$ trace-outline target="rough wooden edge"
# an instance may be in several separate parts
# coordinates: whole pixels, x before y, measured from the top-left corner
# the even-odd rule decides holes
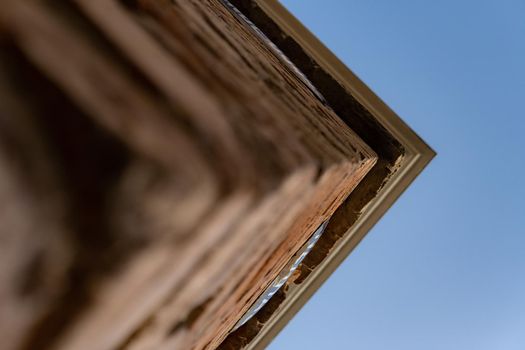
[[[357,221],[349,228],[331,252],[315,269],[306,280],[289,293],[283,302],[254,339],[249,344],[248,349],[263,349],[267,346],[314,293],[352,251],[368,232],[433,158],[436,154],[419,136],[328,49],[276,0],[254,0],[267,16],[298,44],[302,47],[307,54],[326,72],[336,80],[364,107],[370,112],[375,121],[387,130],[389,134],[399,142],[405,150],[404,155],[396,165],[396,171],[379,189],[374,199],[366,205]],[[367,186],[366,177],[359,186]],[[293,61],[295,57],[288,57]]]

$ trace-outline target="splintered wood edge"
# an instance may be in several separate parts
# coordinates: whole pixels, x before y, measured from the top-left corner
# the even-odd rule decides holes
[[[374,119],[390,133],[405,149],[405,153],[396,165],[396,171],[377,190],[375,197],[363,209],[361,214],[355,223],[346,229],[344,235],[330,253],[313,271],[305,281],[291,290],[284,301],[252,341],[248,344],[247,349],[254,350],[264,349],[277,335],[351,252],[369,231],[436,155],[434,151],[391,109],[376,95],[299,21],[285,7],[275,0],[255,0],[258,6],[280,27],[282,31],[300,45],[319,66],[336,80],[360,103],[372,114]],[[369,179],[365,178],[358,187],[366,187]],[[295,58],[289,57],[293,62]]]

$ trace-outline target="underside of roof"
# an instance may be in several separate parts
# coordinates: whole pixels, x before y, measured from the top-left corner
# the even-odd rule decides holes
[[[411,129],[285,9],[275,0],[78,0],[67,2],[6,0],[0,15],[0,200],[10,204],[0,211],[4,226],[0,248],[4,261],[0,266],[0,332],[4,349],[106,350],[263,348],[320,286],[435,155]]]

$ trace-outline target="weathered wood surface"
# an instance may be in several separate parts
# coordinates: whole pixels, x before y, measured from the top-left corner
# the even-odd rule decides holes
[[[0,12],[0,213],[2,223],[0,250],[0,335],[3,349],[212,349],[218,347],[231,328],[319,224],[331,216],[375,163],[375,153],[323,103],[279,55],[254,31],[217,0],[76,0],[71,2],[16,0],[5,1]]]

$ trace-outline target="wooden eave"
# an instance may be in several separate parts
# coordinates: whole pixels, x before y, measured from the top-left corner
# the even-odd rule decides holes
[[[331,106],[342,118],[379,155],[379,160],[374,169],[365,177],[347,200],[346,204],[353,209],[357,208],[349,202],[363,203],[355,221],[340,219],[350,214],[343,208],[334,215],[331,227],[345,232],[331,250],[303,281],[288,289],[285,299],[272,312],[256,335],[248,344],[247,349],[264,349],[353,250],[383,215],[433,158],[437,153],[423,140],[389,107],[294,16],[276,0],[230,0],[233,4],[269,38],[310,80],[324,95]],[[363,114],[366,126],[356,125],[353,120],[345,119],[330,100],[330,95],[335,99],[340,98],[346,93],[369,112]],[[327,86],[320,72],[324,72],[341,86],[339,91],[329,91],[335,85]],[[366,198],[371,191],[376,192],[369,202]],[[369,139],[371,134],[375,135],[373,140]]]
[[[1,250],[6,263],[0,264],[0,335],[5,349],[89,350],[186,349],[260,349],[265,347],[351,251],[436,154],[408,126],[276,0],[76,0],[68,2],[8,0],[0,14],[0,194],[7,207]],[[326,230],[292,276],[264,307],[237,330],[235,325],[328,219]]]

